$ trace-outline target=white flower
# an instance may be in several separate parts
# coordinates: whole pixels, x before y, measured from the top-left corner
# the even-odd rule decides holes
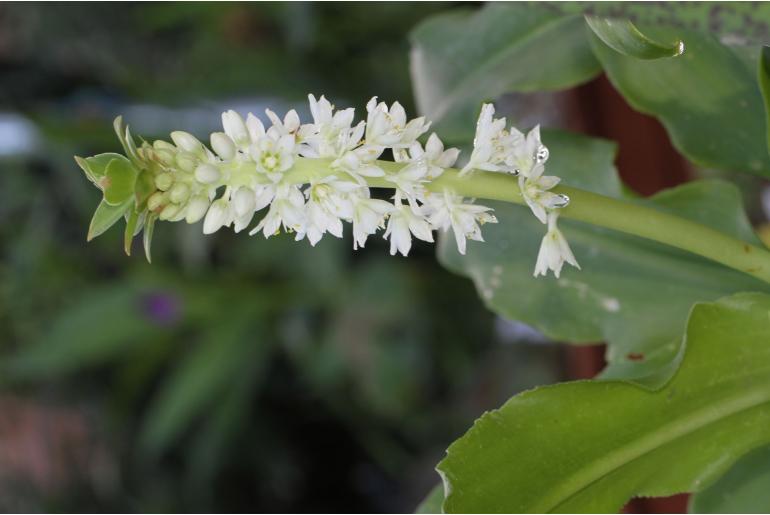
[[[204,163],[199,165],[196,169],[194,173],[195,179],[199,182],[203,184],[211,184],[216,182],[220,179],[221,175],[220,171],[215,165]]]
[[[267,133],[262,122],[252,113],[248,113],[246,120],[244,121],[240,114],[232,110],[228,110],[222,114],[222,120],[224,133],[213,133],[211,139],[212,147],[216,153],[226,160],[232,159],[237,155],[231,146],[236,148],[245,154],[248,155],[251,146],[263,139]],[[272,134],[274,140],[278,140],[282,134],[277,128]]]
[[[251,155],[256,164],[257,171],[264,173],[274,182],[278,182],[282,177],[284,172],[291,168],[294,162],[294,156],[295,138],[293,134],[285,134],[275,139],[268,135],[261,138],[251,146]]]
[[[256,203],[256,193],[250,188],[243,186],[236,190],[231,199],[233,202],[236,215],[240,217],[248,213],[252,213],[255,211]]]
[[[302,125],[299,131],[302,146],[299,152],[304,156],[325,158],[332,157],[339,158],[346,152],[358,146],[364,133],[365,125],[363,121],[351,128],[354,117],[354,108],[334,112],[334,107],[323,95],[318,101],[311,93],[309,97],[310,109],[314,120],[313,124]]]
[[[240,114],[239,114],[233,110],[228,110],[222,114],[222,122],[225,134],[235,145],[239,149],[245,152],[248,148],[252,141],[244,121]]]
[[[461,177],[475,169],[496,172],[508,170],[503,166],[507,155],[518,136],[510,134],[506,129],[506,118],[494,119],[495,110],[493,104],[483,104],[477,123],[476,132],[474,139],[474,149],[468,162],[459,173]]]
[[[558,278],[564,263],[566,262],[579,269],[580,268],[565,238],[557,226],[557,220],[559,215],[557,211],[552,211],[548,213],[548,230],[542,241],[538,255],[534,273],[535,278],[541,275],[545,276],[549,270],[553,271],[555,276]]]
[[[343,231],[342,219],[350,220],[353,216],[353,203],[348,194],[362,187],[358,183],[347,181],[338,181],[335,176],[330,176],[320,181],[312,182],[305,192],[306,199],[307,197],[305,234],[313,247],[327,231],[340,239]]]
[[[210,141],[212,150],[224,160],[230,160],[234,158],[236,153],[236,146],[232,139],[225,133],[221,132],[215,132],[211,134]]]
[[[253,235],[258,232],[262,231],[266,239],[267,238],[278,233],[282,226],[286,232],[295,232],[299,235],[304,235],[305,216],[304,209],[304,196],[297,185],[280,184],[276,189],[275,194],[267,214],[249,234]]]
[[[273,132],[278,136],[292,135],[296,133],[300,126],[300,121],[297,113],[293,109],[287,112],[283,121],[272,111],[266,108],[266,113],[273,125],[267,132]]]
[[[443,174],[444,169],[451,167],[459,156],[459,150],[454,148],[445,150],[442,142],[434,133],[429,138],[424,149],[417,141],[409,149],[407,164],[395,174],[386,175],[386,180],[394,183],[401,192],[411,200],[422,199],[425,189],[423,184],[431,181]]]
[[[228,226],[232,222],[233,216],[229,200],[225,198],[221,198],[214,201],[210,206],[204,220],[203,231],[204,234],[212,234],[224,226]]]
[[[549,151],[541,142],[539,125],[531,130],[526,136],[515,128],[511,128],[511,134],[515,142],[508,151],[504,162],[513,170],[525,176],[529,176],[537,166],[544,164],[547,160],[549,155]]]
[[[174,143],[178,148],[196,155],[196,156],[201,157],[205,151],[202,143],[190,133],[183,131],[173,131],[170,135]]]
[[[458,250],[463,255],[466,251],[466,239],[478,241],[483,241],[479,224],[490,223],[497,223],[496,217],[489,212],[493,210],[488,207],[471,203],[464,203],[461,197],[446,190],[443,196],[434,195],[427,197],[426,208],[429,212],[428,219],[434,228],[446,231],[450,226],[454,233]]]
[[[432,133],[427,142],[423,151],[418,142],[410,148],[411,163],[424,162],[424,166],[427,168],[426,175],[428,179],[432,180],[438,177],[443,173],[444,169],[452,167],[455,163],[460,153],[459,149],[455,148],[444,149],[444,145],[435,133]]]
[[[367,145],[383,147],[389,147],[397,149],[409,147],[421,135],[429,129],[430,123],[426,123],[425,118],[420,117],[407,122],[405,110],[398,102],[394,102],[390,108],[383,102],[377,104],[377,97],[373,97],[367,104],[367,118],[365,138]]]
[[[248,113],[246,121],[246,127],[249,134],[249,137],[252,144],[257,142],[266,135],[266,131],[263,124],[261,120],[251,113]]]
[[[353,202],[353,214],[352,218],[354,242],[354,249],[361,247],[363,248],[369,235],[374,233],[383,226],[385,217],[393,208],[393,205],[383,200],[368,198],[368,190],[366,190],[364,195],[350,195]]]
[[[331,169],[338,170],[347,173],[357,180],[360,184],[365,185],[365,180],[361,177],[381,177],[386,174],[380,167],[362,160],[358,153],[354,151],[349,151],[331,163]]]
[[[185,216],[186,221],[189,225],[197,222],[204,217],[211,203],[209,199],[205,196],[197,196],[190,199],[186,207]]]
[[[390,238],[390,254],[394,255],[399,251],[403,256],[407,256],[411,246],[411,236],[412,234],[419,239],[429,242],[433,242],[432,228],[422,214],[415,214],[410,206],[402,204],[397,194],[395,207],[390,214],[386,231],[383,237],[386,239]]]
[[[255,205],[254,210],[259,211],[270,204],[276,196],[277,188],[276,184],[259,184],[255,186]]]
[[[543,176],[544,168],[543,163],[536,163],[534,167],[530,170],[528,176],[520,175],[518,180],[521,193],[527,204],[535,216],[544,224],[547,222],[547,210],[565,207],[569,202],[569,198],[564,195],[555,193],[548,191],[554,187],[560,182],[560,178],[555,176]]]

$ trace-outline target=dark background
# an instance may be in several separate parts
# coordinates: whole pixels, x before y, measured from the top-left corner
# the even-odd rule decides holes
[[[602,367],[602,347],[562,349],[528,327],[497,318],[483,307],[470,281],[450,274],[436,262],[433,247],[418,241],[408,259],[389,257],[385,241],[374,236],[364,250],[353,253],[351,239],[327,238],[315,248],[281,237],[266,240],[226,231],[203,237],[200,225],[158,224],[150,266],[137,245],[131,258],[122,252],[122,231],[115,228],[91,243],[84,242],[89,219],[100,198],[71,157],[119,150],[110,122],[119,113],[145,138],[166,138],[169,131],[183,128],[203,138],[219,126],[219,114],[230,107],[243,112],[296,108],[307,120],[306,93],[325,94],[339,105],[362,108],[370,96],[400,101],[414,114],[408,67],[408,30],[428,15],[459,4],[422,3],[94,4],[0,4],[0,471],[0,511],[338,511],[411,511],[439,479],[433,470],[446,448],[481,414],[524,388],[574,377],[590,377]],[[630,110],[602,77],[575,90],[546,97],[564,108],[549,122],[620,141],[619,167],[625,182],[642,195],[682,182],[695,173],[674,151],[658,123]],[[525,96],[502,99],[514,106],[529,102]],[[637,501],[629,511],[660,509]],[[665,510],[682,509],[681,498]],[[748,200],[760,218],[755,195]]]

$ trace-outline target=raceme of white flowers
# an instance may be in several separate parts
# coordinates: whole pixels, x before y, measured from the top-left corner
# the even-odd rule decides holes
[[[267,109],[268,127],[251,113],[245,118],[231,110],[222,114],[223,131],[210,134],[210,150],[190,133],[179,131],[171,133],[173,144],[156,140],[144,153],[161,166],[153,181],[157,191],[150,196],[146,206],[162,220],[196,222],[203,219],[203,233],[209,234],[231,225],[236,232],[252,227],[249,234],[261,233],[267,238],[283,230],[316,245],[326,233],[339,238],[343,236],[343,222],[352,223],[354,249],[363,246],[380,228],[390,243],[390,254],[408,255],[414,238],[433,243],[433,231],[453,231],[459,253],[466,253],[467,240],[482,241],[482,224],[498,222],[491,210],[451,191],[430,191],[425,187],[457,162],[459,150],[446,148],[434,132],[421,145],[419,138],[427,133],[431,125],[422,117],[408,120],[404,109],[397,101],[390,106],[373,98],[367,103],[367,120],[354,123],[354,108],[336,110],[326,98],[309,95],[312,123],[303,124],[293,109],[282,118]],[[506,119],[494,119],[494,106],[485,103],[479,116],[472,155],[458,175],[465,176],[477,170],[517,175],[522,195],[537,218],[549,228],[540,248],[534,275],[545,275],[550,269],[558,278],[564,262],[580,268],[557,225],[558,209],[567,205],[569,198],[549,191],[560,181],[558,177],[544,175],[549,150],[541,144],[539,126],[525,134],[512,127],[506,129]],[[391,185],[394,193],[389,201],[372,198],[367,178]],[[317,173],[295,173],[300,159],[324,159]],[[377,161],[388,149],[400,167],[397,172],[386,172]],[[265,208],[267,212],[252,226],[254,215]]]

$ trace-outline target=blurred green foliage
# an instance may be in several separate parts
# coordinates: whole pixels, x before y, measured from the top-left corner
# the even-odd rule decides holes
[[[204,238],[199,225],[157,226],[151,266],[137,250],[130,259],[119,250],[123,235],[115,229],[86,245],[84,231],[99,193],[86,182],[70,156],[120,150],[110,127],[111,116],[127,103],[157,103],[171,107],[202,106],[248,95],[301,103],[308,92],[324,93],[359,106],[373,93],[411,105],[406,34],[423,17],[445,6],[413,3],[321,4],[148,3],[144,4],[5,4],[0,7],[0,110],[26,113],[42,132],[42,147],[31,155],[0,158],[0,326],[3,392],[46,405],[84,406],[92,437],[106,444],[118,472],[101,487],[82,481],[52,490],[33,485],[1,497],[1,510],[210,511],[399,511],[412,509],[436,481],[432,470],[449,441],[459,436],[480,411],[497,405],[515,390],[559,379],[558,355],[553,347],[505,346],[468,281],[452,275],[437,264],[431,246],[417,246],[409,260],[388,257],[385,244],[377,238],[354,255],[351,241],[327,239],[315,248],[283,238],[239,237],[226,233]],[[8,492],[7,470],[0,470],[0,492]]]

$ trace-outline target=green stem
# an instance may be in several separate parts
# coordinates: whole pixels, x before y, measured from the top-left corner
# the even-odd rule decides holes
[[[706,226],[690,220],[629,201],[608,197],[568,186],[559,186],[553,191],[567,195],[571,203],[560,211],[562,216],[649,239],[702,256],[770,283],[770,251],[748,243]],[[429,190],[438,192],[449,189],[463,196],[525,204],[516,179],[510,175],[476,171],[472,176],[460,178],[456,169],[447,169],[442,176],[426,185]],[[328,166],[330,160],[309,159],[299,158],[290,172],[290,181],[307,182],[312,179],[319,179],[334,173]],[[389,173],[397,173],[403,165],[387,161],[377,161],[377,165]],[[371,187],[393,187],[393,183],[381,178],[366,178]]]

